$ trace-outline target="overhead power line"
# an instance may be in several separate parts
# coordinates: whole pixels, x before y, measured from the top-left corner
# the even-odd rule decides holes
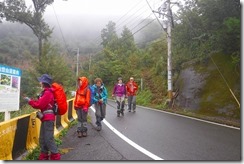
[[[121,20],[127,15],[131,12],[129,11],[131,11],[142,2],[144,2],[140,0],[140,2],[135,5],[127,12],[125,13],[127,14],[125,14],[116,21],[117,23]]]
[[[154,11],[153,13],[153,10],[148,1],[149,0],[146,0],[147,3],[152,12],[156,18],[158,22],[162,28],[163,29],[164,29],[163,25],[161,23],[155,13]]]
[[[131,13],[131,11],[134,11],[136,7],[137,7],[144,1],[139,1],[139,3],[137,3],[131,8],[122,16],[116,21],[115,20],[116,27],[116,31],[118,31],[122,28],[125,23],[126,25],[126,20],[127,22],[131,20],[132,20],[136,21],[134,19],[136,18],[132,17],[138,12],[138,10],[135,12]],[[97,42],[101,40],[100,36],[99,35],[95,40],[94,38],[95,42]],[[130,17],[129,18],[125,16],[129,15],[130,13]],[[140,7],[139,11],[141,9]]]
[[[148,9],[146,9],[144,8],[147,8],[147,4],[142,4],[143,1],[139,1],[139,3],[137,3],[131,8],[121,17],[115,22],[116,26],[116,31],[120,31],[125,25],[128,29],[134,29],[139,26],[138,21],[142,20],[141,19],[140,17],[145,14]],[[99,43],[101,40],[101,36],[99,36],[93,40],[95,41],[93,42]],[[149,13],[146,19],[152,14],[150,13]],[[157,3],[160,3],[161,0],[157,0]],[[140,11],[143,9],[144,9],[146,10]],[[141,11],[140,13],[137,12]],[[137,24],[136,26],[134,25]],[[128,16],[129,14],[129,18]],[[135,16],[136,15],[138,16]]]
[[[61,33],[62,38],[65,45],[65,49],[68,54],[68,52],[67,45],[62,31],[58,18],[56,14],[56,12],[54,8],[54,5],[52,5],[53,10],[55,15],[55,17],[57,21],[58,26]]]

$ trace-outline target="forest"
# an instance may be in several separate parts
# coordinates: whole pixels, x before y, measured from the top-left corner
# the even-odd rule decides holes
[[[210,105],[204,107],[207,112],[203,109],[197,110],[183,106],[178,103],[174,109],[167,105],[167,55],[168,51],[167,42],[167,34],[156,19],[146,19],[140,21],[145,25],[143,29],[138,32],[139,37],[135,37],[134,33],[125,25],[121,31],[117,30],[116,22],[110,20],[100,31],[99,44],[88,37],[79,44],[79,40],[73,40],[66,37],[66,45],[62,44],[57,33],[55,33],[55,29],[51,29],[43,17],[45,7],[37,11],[31,12],[25,7],[24,1],[18,0],[14,1],[6,0],[6,4],[0,1],[0,64],[4,64],[20,68],[24,71],[21,78],[21,93],[33,97],[41,90],[37,90],[38,83],[35,79],[43,73],[49,73],[55,81],[63,82],[68,96],[71,97],[70,93],[76,89],[76,83],[77,65],[78,67],[78,75],[89,77],[91,85],[96,77],[100,77],[109,89],[109,94],[118,77],[122,77],[125,83],[132,75],[140,86],[140,91],[137,97],[137,101],[139,105],[148,106],[163,110],[187,114],[192,113],[196,118],[200,115],[207,117],[211,116],[225,118],[229,120],[235,119],[240,121],[240,107],[234,105],[231,109],[232,112],[219,112],[211,113],[208,111],[215,108]],[[179,88],[176,83],[180,76],[186,65],[195,66],[204,65],[197,70],[201,72],[205,65],[212,62],[218,66],[218,71],[210,77],[214,79],[221,74],[230,86],[239,101],[241,92],[240,80],[241,66],[241,5],[239,0],[183,0],[184,4],[177,12],[173,13],[172,44],[172,65],[173,87],[174,91]],[[46,6],[51,4],[54,1],[46,0]],[[79,57],[77,60],[77,50],[79,47]],[[21,100],[21,108],[26,107]],[[32,19],[39,20],[39,25]],[[215,92],[214,89],[206,93]],[[224,81],[219,85],[225,85]],[[221,90],[216,83],[219,92]],[[220,76],[219,81],[223,81]],[[211,88],[208,85],[204,87]],[[199,115],[195,114],[200,111]],[[231,93],[224,92],[229,95]]]

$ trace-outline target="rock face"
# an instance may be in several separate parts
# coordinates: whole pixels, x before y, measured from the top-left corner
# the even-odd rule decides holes
[[[176,83],[176,87],[179,88],[179,95],[177,98],[175,103],[179,106],[183,108],[186,108],[190,110],[198,110],[200,109],[200,105],[199,105],[201,100],[200,93],[206,82],[205,78],[207,77],[207,74],[201,74],[196,72],[193,67],[188,67],[183,70],[182,70],[178,79]]]
[[[175,105],[181,109],[184,109],[184,111],[189,111],[193,112],[198,113],[207,117],[213,117],[233,119],[240,119],[240,108],[237,101],[240,100],[240,77],[231,63],[229,58],[224,59],[220,54],[219,57],[216,55],[214,60],[218,61],[218,69],[211,60],[209,60],[203,63],[191,62],[186,63],[182,66],[183,68],[180,72],[175,84],[174,88],[179,89],[179,93],[175,101]],[[236,101],[233,95],[230,90],[233,92],[238,100]],[[221,70],[222,76],[218,70]],[[227,80],[228,86],[226,83]]]

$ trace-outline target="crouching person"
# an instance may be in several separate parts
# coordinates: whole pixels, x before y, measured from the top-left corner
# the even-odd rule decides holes
[[[38,80],[43,90],[39,96],[38,100],[31,99],[27,97],[23,98],[28,102],[29,106],[30,104],[33,108],[41,110],[37,112],[37,116],[41,121],[41,126],[40,131],[39,142],[41,150],[41,152],[38,159],[41,160],[60,160],[61,155],[60,154],[54,139],[54,137],[55,115],[52,108],[53,108],[54,104],[54,95],[52,90],[51,87],[52,78],[47,74],[43,74],[42,76],[38,78]]]
[[[77,130],[78,136],[79,138],[88,136],[87,135],[87,120],[88,110],[90,102],[90,97],[91,93],[89,89],[88,88],[89,82],[87,78],[85,77],[82,77],[78,78],[78,89],[77,87],[74,103],[74,107],[76,111],[78,118]]]

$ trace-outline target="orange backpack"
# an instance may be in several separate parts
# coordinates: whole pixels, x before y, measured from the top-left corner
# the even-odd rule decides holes
[[[67,111],[68,107],[67,104],[67,100],[66,95],[63,88],[60,84],[57,83],[53,83],[52,86],[54,95],[55,103],[54,113],[57,115],[64,115]]]

